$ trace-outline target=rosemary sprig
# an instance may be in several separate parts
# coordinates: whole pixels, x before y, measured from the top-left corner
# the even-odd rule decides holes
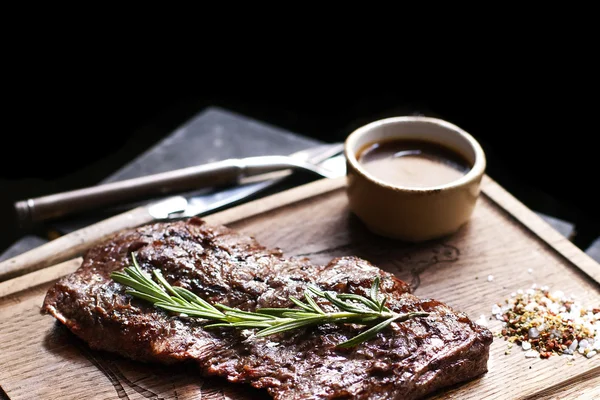
[[[426,312],[396,313],[386,307],[386,297],[379,294],[380,279],[375,277],[368,297],[352,294],[337,294],[333,292],[322,291],[310,285],[304,293],[304,302],[294,297],[289,298],[300,309],[286,308],[260,308],[253,312],[249,312],[219,304],[212,305],[185,288],[170,285],[164,278],[160,271],[156,269],[152,273],[156,281],[142,271],[133,253],[132,254],[133,266],[126,267],[123,272],[115,272],[110,275],[112,279],[128,287],[126,293],[143,300],[151,302],[157,307],[174,313],[181,316],[195,317],[217,322],[204,326],[205,328],[228,327],[243,329],[259,328],[256,337],[262,337],[303,327],[331,323],[351,323],[372,326],[358,335],[336,346],[347,349],[370,339],[394,322],[401,322],[412,318],[428,316]],[[313,296],[325,299],[340,311],[326,312],[318,305]]]

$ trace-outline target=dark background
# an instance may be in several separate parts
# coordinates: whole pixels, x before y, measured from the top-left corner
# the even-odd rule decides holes
[[[217,106],[308,136],[330,142],[343,140],[352,130],[365,123],[388,116],[419,114],[440,117],[461,126],[480,141],[488,158],[488,174],[532,209],[574,223],[577,229],[572,241],[584,249],[599,235],[600,219],[597,190],[600,182],[597,140],[595,78],[577,68],[548,70],[538,74],[534,67],[507,74],[500,71],[442,77],[409,75],[401,79],[396,75],[351,75],[343,79],[326,74],[307,77],[296,72],[250,79],[252,86],[231,75],[178,74],[171,70],[148,75],[135,68],[76,72],[69,69],[46,70],[41,74],[15,78],[16,90],[7,116],[16,122],[2,132],[4,154],[0,171],[1,216],[4,223],[0,248],[5,248],[22,235],[12,223],[12,205],[14,201],[95,184],[153,145],[206,107]]]

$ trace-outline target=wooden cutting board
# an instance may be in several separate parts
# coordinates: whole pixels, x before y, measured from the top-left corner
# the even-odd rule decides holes
[[[207,217],[210,222],[221,223],[255,236],[263,245],[281,248],[287,256],[307,256],[317,263],[324,263],[336,256],[358,255],[409,282],[416,288],[415,294],[440,300],[476,319],[483,314],[490,317],[492,305],[509,297],[510,293],[537,284],[575,295],[585,305],[600,306],[600,266],[489,178],[485,176],[481,195],[471,221],[455,234],[443,239],[417,245],[382,239],[368,232],[348,210],[343,179],[318,181]],[[74,271],[82,260],[76,259],[0,284],[0,385],[3,391],[0,395],[11,399],[256,399],[269,398],[262,392],[221,380],[201,378],[193,365],[166,367],[130,361],[116,355],[91,350],[52,318],[39,312],[47,288],[59,277]],[[565,357],[554,356],[549,359],[527,359],[516,345],[507,355],[507,342],[496,336],[491,347],[487,373],[478,379],[438,394],[433,398],[474,399],[529,399],[600,398],[600,355],[589,359],[579,355],[570,364]],[[499,331],[500,321],[490,320],[489,327],[494,332]]]

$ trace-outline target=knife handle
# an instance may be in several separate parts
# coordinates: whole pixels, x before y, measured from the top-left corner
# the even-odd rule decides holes
[[[51,241],[45,244],[0,263],[0,282],[18,276],[56,264],[81,255],[90,247],[99,243],[120,230],[134,227],[148,223],[155,219],[148,213],[148,207],[142,206],[131,210],[65,235]]]
[[[120,181],[19,201],[14,204],[17,220],[22,228],[27,227],[37,222],[63,217],[72,214],[117,204],[121,204],[150,197],[208,187],[214,187],[237,182],[244,169],[239,160],[231,159],[212,163],[196,166]]]

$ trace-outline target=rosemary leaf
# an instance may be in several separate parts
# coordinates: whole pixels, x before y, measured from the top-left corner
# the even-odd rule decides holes
[[[201,307],[216,312],[220,312],[217,308],[212,305],[185,288],[179,287],[173,287],[178,293],[188,301]]]
[[[377,304],[370,299],[354,294],[338,294],[337,297],[338,299],[347,300],[353,300],[359,302],[363,304],[367,307],[372,310],[378,310],[379,308],[378,304]]]
[[[343,348],[355,347],[358,344],[368,340],[374,337],[378,333],[384,329],[389,325],[400,317],[400,315],[393,317],[388,319],[378,324],[363,332],[349,340],[348,340],[336,346],[338,347]]]
[[[325,313],[318,305],[315,301],[309,294],[310,293],[306,292],[304,294],[305,298],[311,307],[318,313],[322,315],[325,315]]]
[[[373,281],[370,292],[370,296],[373,302],[374,302],[378,304],[379,302],[378,298],[378,294],[380,282],[380,278],[377,276]]]
[[[281,316],[285,313],[290,312],[298,312],[300,311],[296,309],[286,308],[260,308],[256,310],[256,312],[262,314],[266,314],[276,316]]]
[[[142,283],[133,279],[128,276],[115,275],[111,276],[115,281],[143,293],[147,293],[149,292],[161,299],[165,300],[169,297],[160,292],[156,293],[153,289]]]
[[[213,319],[221,320],[225,318],[224,314],[219,315],[208,311],[176,305],[160,302],[156,302],[155,306],[172,312],[185,314],[189,316],[193,316],[198,317],[215,320]]]
[[[351,303],[346,302],[338,299],[335,295],[328,292],[324,293],[326,299],[336,306],[342,310],[347,311],[358,313],[366,313],[371,312],[370,310],[362,309]]]
[[[131,295],[137,298],[154,303],[156,303],[162,301],[162,299],[156,297],[150,294],[145,293],[137,290],[126,290],[126,293]]]
[[[166,288],[168,292],[169,292],[177,298],[185,302],[186,300],[165,280],[162,274],[159,270],[154,270],[153,273],[156,278],[159,282],[161,284]]]
[[[289,297],[289,298],[293,303],[302,308],[306,311],[311,312],[315,311],[309,306],[308,306],[296,298],[292,296]]]
[[[308,284],[307,289],[312,292],[319,297],[324,297],[325,293],[313,285],[309,285]]]
[[[379,305],[379,312],[382,312],[387,309],[385,306],[386,300],[387,302],[387,297],[384,296],[384,297],[380,304]]]
[[[260,331],[255,335],[258,337],[262,337],[271,335],[276,333],[280,333],[286,331],[306,326],[315,324],[319,322],[323,321],[323,317],[319,315],[320,316],[307,317],[286,322],[264,329]]]
[[[261,314],[242,311],[238,310],[236,311],[228,311],[225,313],[226,317],[231,317],[249,321],[261,321],[272,320],[276,318],[267,314]]]

